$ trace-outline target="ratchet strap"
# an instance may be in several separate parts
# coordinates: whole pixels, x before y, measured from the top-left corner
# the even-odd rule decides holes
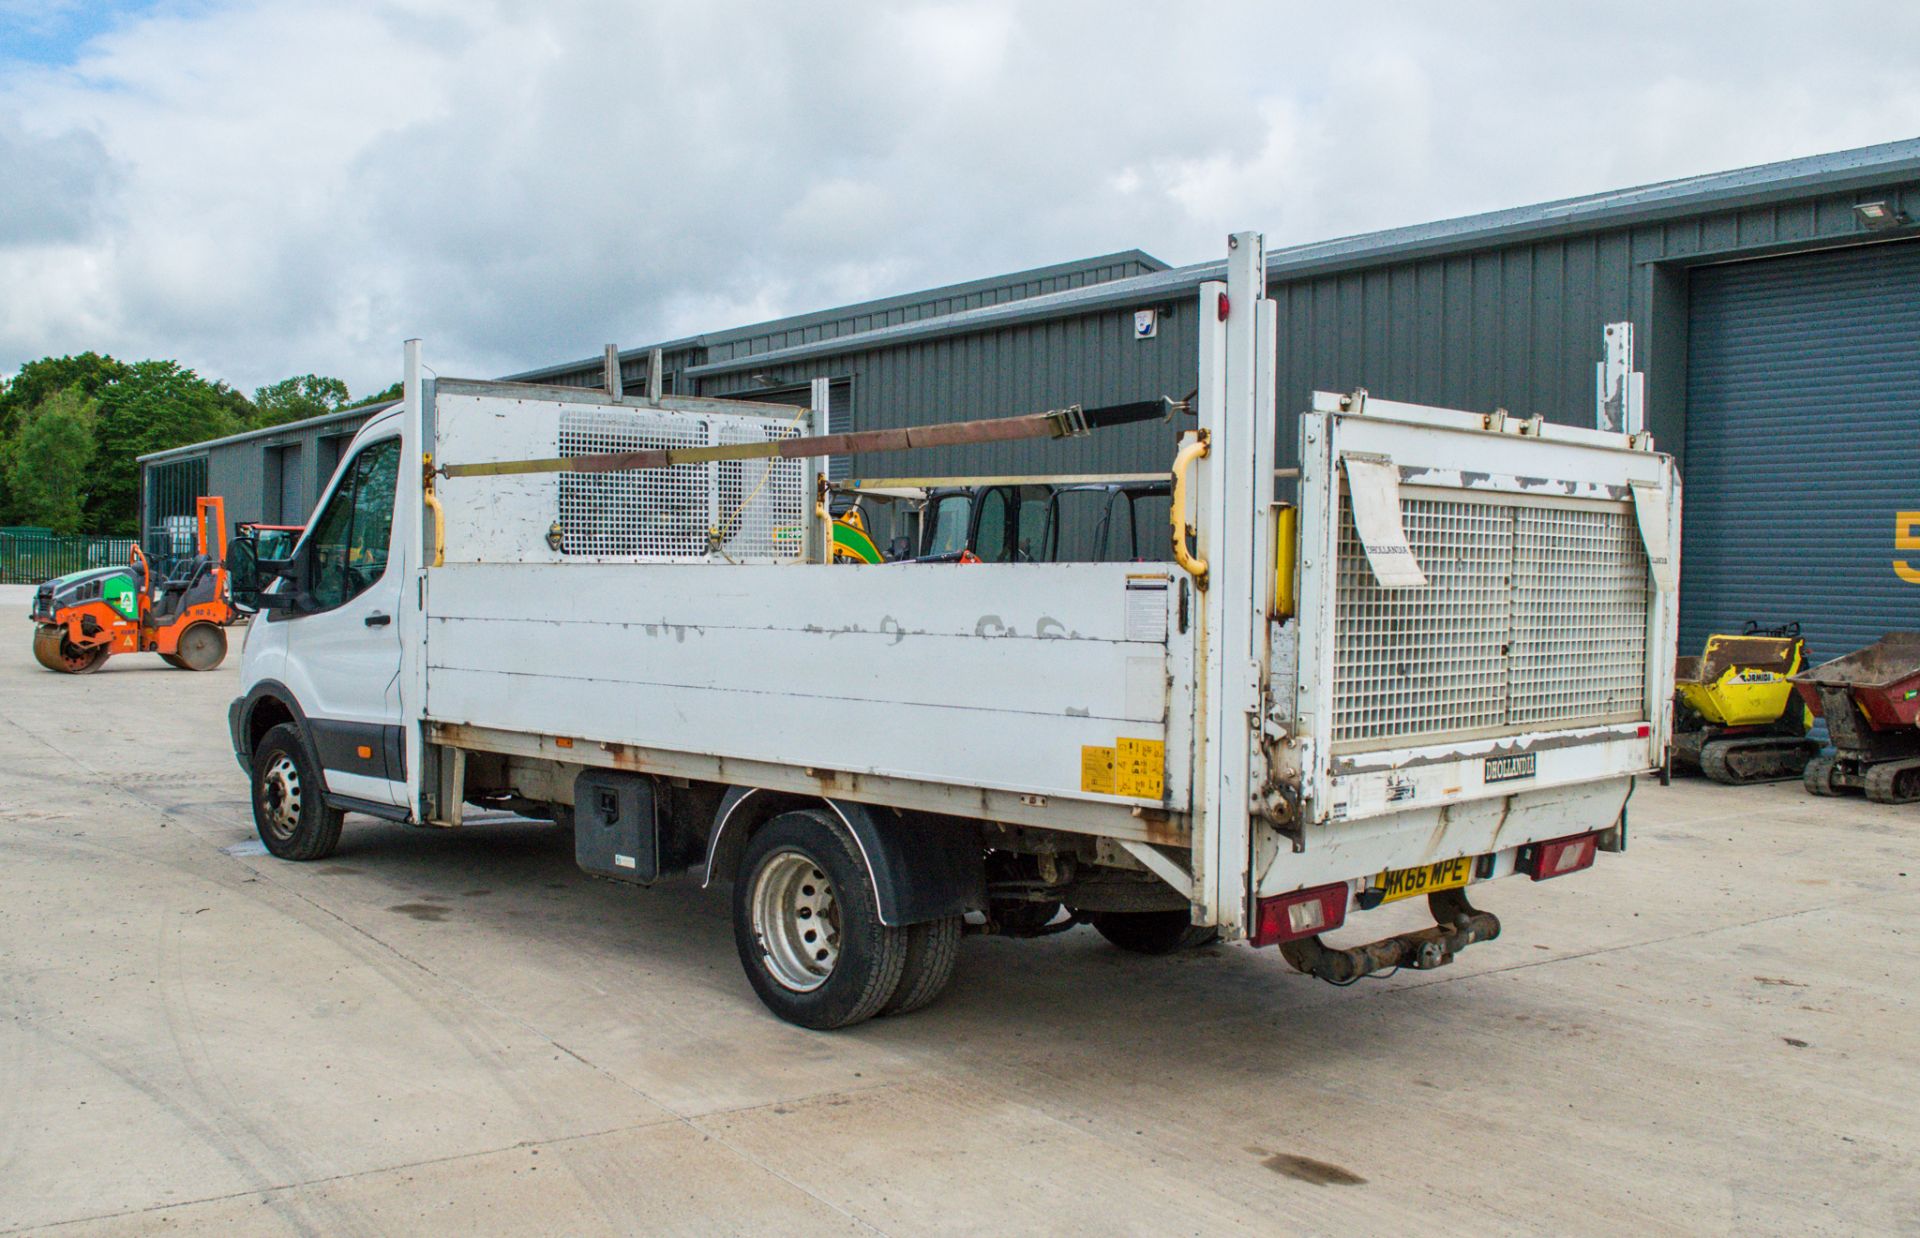
[[[653,449],[552,458],[443,465],[436,471],[449,478],[548,473],[599,473],[662,468],[719,461],[777,458],[801,459],[1036,439],[1054,439],[1082,436],[1097,430],[1167,418],[1186,407],[1186,402],[1164,398],[1086,409],[1079,405],[1010,417],[784,439],[755,443]]]

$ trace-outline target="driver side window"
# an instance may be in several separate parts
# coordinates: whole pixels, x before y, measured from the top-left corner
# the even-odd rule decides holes
[[[312,595],[317,611],[338,607],[367,589],[383,575],[388,561],[400,449],[398,438],[386,438],[367,447],[357,455],[315,525],[310,546]]]

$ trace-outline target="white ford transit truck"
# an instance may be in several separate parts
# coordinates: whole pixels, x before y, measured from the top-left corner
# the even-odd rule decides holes
[[[1258,234],[1232,237],[1226,280],[1201,286],[1197,390],[1166,470],[1174,496],[1164,562],[834,563],[824,453],[859,449],[859,436],[825,436],[821,409],[424,377],[417,341],[406,346],[403,401],[360,429],[248,632],[230,726],[263,843],[277,857],[314,862],[335,849],[345,813],[453,829],[475,805],[570,824],[584,870],[641,886],[681,873],[730,888],[737,949],[753,988],[777,1016],[827,1029],[924,1006],[949,982],[964,929],[1030,936],[1086,922],[1123,949],[1159,953],[1217,938],[1277,947],[1293,968],[1339,984],[1392,967],[1435,968],[1500,927],[1468,900],[1486,881],[1558,878],[1625,848],[1631,783],[1666,759],[1675,635],[1679,496],[1674,465],[1642,435],[1324,393],[1282,425],[1275,406],[1276,323]],[[1414,896],[1427,900],[1432,926],[1375,938],[1368,911]],[[1297,436],[1298,472],[1276,474],[1276,436]]]

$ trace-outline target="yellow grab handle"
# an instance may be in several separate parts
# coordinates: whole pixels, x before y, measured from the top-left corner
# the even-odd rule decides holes
[[[445,516],[443,507],[435,491],[432,453],[424,453],[423,458],[423,500],[433,513],[434,521],[433,555],[430,566],[439,567],[444,565]]]
[[[1197,589],[1206,590],[1209,567],[1207,561],[1190,554],[1187,547],[1188,523],[1186,517],[1186,493],[1187,475],[1194,461],[1210,454],[1209,433],[1203,429],[1180,447],[1172,466],[1171,530],[1173,555],[1177,563],[1194,577]]]
[[[433,556],[431,566],[439,567],[444,565],[444,545],[445,519],[443,506],[433,491],[429,490],[424,493],[424,501],[433,512],[434,520]]]
[[[1273,537],[1275,568],[1272,619],[1283,620],[1294,617],[1296,608],[1295,585],[1295,569],[1298,541],[1298,510],[1293,504],[1281,504],[1275,508]]]

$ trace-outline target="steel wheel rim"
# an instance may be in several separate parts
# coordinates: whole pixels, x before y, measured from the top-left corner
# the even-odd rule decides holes
[[[60,642],[59,658],[67,670],[77,673],[90,668],[99,658],[103,651],[100,646],[88,646],[76,645],[63,635]]]
[[[298,826],[303,803],[300,774],[297,766],[287,753],[278,753],[263,773],[260,795],[266,829],[277,839],[290,838]]]
[[[783,850],[772,855],[759,869],[750,898],[752,925],[766,968],[778,983],[795,992],[812,992],[830,978],[840,949],[840,916],[832,884],[812,858],[796,850]]]
[[[213,629],[206,625],[197,623],[182,634],[178,654],[195,669],[200,669],[203,663],[209,663],[219,643]]]

